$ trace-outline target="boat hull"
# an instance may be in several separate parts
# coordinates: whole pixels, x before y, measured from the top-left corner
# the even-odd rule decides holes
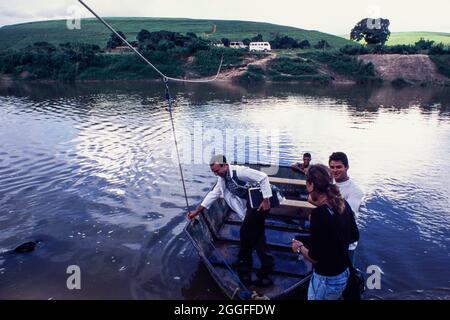
[[[283,205],[277,208],[272,208],[266,220],[266,236],[268,247],[275,260],[274,271],[269,275],[274,284],[265,288],[242,284],[232,264],[236,259],[239,249],[239,232],[242,222],[237,214],[230,209],[223,199],[218,199],[210,208],[194,219],[188,222],[184,231],[199,254],[202,261],[218,285],[229,299],[248,299],[253,294],[253,298],[281,299],[286,298],[304,298],[311,273],[312,265],[296,253],[291,251],[291,243],[293,238],[297,238],[307,243],[309,238],[309,232],[302,227],[311,209]],[[275,183],[283,192],[288,199],[300,199],[305,190],[304,186],[294,183]],[[304,180],[304,175],[294,172],[288,167],[280,167],[276,173],[268,176],[296,180]],[[256,279],[255,273],[260,266],[259,260],[254,252],[252,276]],[[251,168],[264,171],[267,166],[259,165],[247,165]]]

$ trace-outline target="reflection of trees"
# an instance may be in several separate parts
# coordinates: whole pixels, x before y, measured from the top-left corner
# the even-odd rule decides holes
[[[369,103],[378,105],[384,107],[400,110],[398,109],[403,109],[408,108],[413,105],[420,105],[427,104],[430,99],[432,95],[431,91],[426,89],[406,88],[400,89],[396,89],[392,87],[383,87],[372,95],[369,101]]]
[[[153,97],[158,96],[164,97],[164,86],[161,82],[151,81],[141,81],[137,82],[129,81],[118,81],[116,82],[80,82],[72,83],[50,82],[0,82],[0,95],[12,95],[20,97],[27,97],[37,102],[48,99],[67,98],[85,96],[94,96],[98,94],[119,94],[140,93],[144,95]]]
[[[445,87],[411,87],[396,89],[388,85],[379,87],[373,86],[351,85],[320,86],[308,84],[276,83],[243,86],[228,82],[217,82],[197,84],[187,83],[170,83],[171,91],[176,103],[178,98],[182,98],[191,105],[205,105],[212,101],[218,101],[229,104],[244,103],[252,99],[283,99],[292,96],[302,96],[314,98],[325,98],[334,100],[337,105],[347,105],[352,117],[366,116],[371,113],[377,113],[380,108],[388,108],[393,111],[408,108],[412,106],[418,106],[426,112],[437,107],[441,115],[447,115],[450,102],[450,90]],[[117,82],[94,82],[69,84],[59,83],[9,82],[0,83],[0,95],[26,97],[38,102],[49,99],[70,98],[82,98],[86,106],[90,105],[95,96],[99,94],[105,95],[132,94],[140,95],[142,106],[152,105],[156,107],[164,105],[164,85],[158,81],[119,81]]]
[[[439,115],[441,116],[445,116],[449,117],[450,115],[450,91],[447,86],[447,88],[443,88],[434,92],[431,101],[429,108],[433,108],[433,105],[438,104],[437,106],[434,106],[439,108]]]
[[[418,106],[425,111],[439,107],[441,114],[445,114],[450,101],[450,91],[443,87],[413,87],[398,89],[388,86],[367,86],[353,85],[331,86],[319,86],[292,84],[275,83],[256,86],[239,86],[229,83],[222,83],[219,85],[213,83],[208,85],[208,88],[204,88],[203,85],[195,85],[199,87],[186,86],[192,94],[190,97],[193,104],[205,104],[211,100],[218,100],[230,103],[244,102],[251,99],[272,98],[280,99],[287,98],[291,96],[304,96],[314,98],[325,98],[334,100],[337,106],[343,105],[347,105],[351,115],[355,117],[367,117],[378,112],[380,108],[395,111],[408,108],[412,106]]]

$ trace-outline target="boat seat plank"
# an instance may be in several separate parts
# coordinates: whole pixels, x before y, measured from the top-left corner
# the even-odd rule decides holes
[[[292,252],[287,252],[273,251],[272,253],[275,263],[273,273],[286,276],[303,277],[310,273],[312,267],[311,263],[303,259],[298,259],[299,255]],[[208,258],[213,265],[223,265],[223,267],[228,268],[225,263],[226,262],[230,267],[237,257],[239,250],[239,245],[235,244],[228,244],[224,242],[219,242],[215,244],[219,254],[213,254]],[[261,268],[260,262],[255,252],[253,252],[253,270],[255,271]]]
[[[273,248],[286,249],[290,250],[293,238],[300,236],[307,238],[309,234],[299,231],[288,231],[284,230],[282,231],[278,230],[266,229],[266,239],[268,245]],[[224,224],[221,228],[219,232],[219,240],[228,241],[235,241],[239,242],[240,238],[240,225]]]
[[[263,287],[259,287],[252,285],[247,286],[248,290],[255,291],[260,294],[265,295],[270,299],[278,299],[283,298],[294,299],[298,299],[299,295],[299,291],[295,289],[290,291],[291,288],[307,285],[311,275],[308,275],[303,277],[283,275],[283,274],[274,273],[270,276],[273,282],[273,286]],[[229,291],[229,297],[230,299],[238,286],[236,276],[231,274],[230,270],[224,265],[215,265],[213,267],[222,285],[227,287],[227,291]],[[257,276],[253,275],[253,279],[255,280]]]
[[[306,201],[287,199],[286,199],[279,205],[284,206],[292,207],[303,208],[311,209],[315,208],[315,206]]]
[[[269,182],[274,183],[287,184],[300,185],[305,186],[306,184],[306,180],[294,179],[283,178],[271,176],[269,176]]]
[[[269,215],[266,219],[265,224],[266,228],[269,228],[277,230],[282,230],[298,232],[299,231],[308,231],[303,228],[304,223],[302,222],[306,219],[298,218],[294,218],[290,216],[282,217],[284,216],[277,216]],[[227,218],[226,217],[225,223],[233,224],[237,225],[241,225],[242,221],[239,216],[235,212],[231,212]]]

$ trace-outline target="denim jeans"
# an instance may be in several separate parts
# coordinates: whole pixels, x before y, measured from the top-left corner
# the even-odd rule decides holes
[[[336,276],[323,276],[313,272],[309,285],[308,292],[308,300],[336,300],[340,299],[343,292],[346,286],[349,275],[349,269],[347,268],[344,272]]]

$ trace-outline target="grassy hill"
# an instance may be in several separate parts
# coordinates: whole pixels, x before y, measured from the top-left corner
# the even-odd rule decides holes
[[[183,33],[192,32],[204,38],[218,40],[225,37],[231,40],[240,40],[262,34],[264,40],[272,40],[277,34],[286,35],[298,40],[307,40],[313,45],[323,38],[333,47],[341,47],[345,45],[354,43],[340,37],[316,31],[310,31],[297,28],[266,23],[224,20],[208,20],[177,18],[104,18],[116,29],[124,32],[128,40],[133,41],[140,30],[156,31],[165,30]],[[81,42],[99,45],[104,48],[111,32],[93,17],[88,19],[81,19],[81,30],[69,30],[66,26],[66,20],[57,20],[26,23],[8,26],[0,27],[0,50],[9,48],[14,49],[20,48],[38,41],[44,41],[55,44],[69,42]],[[211,34],[212,26],[216,24],[216,32]]]
[[[450,45],[450,33],[428,32],[392,32],[386,45],[396,45],[400,44],[409,45],[415,45],[413,44],[421,39],[419,38],[423,38],[427,40],[433,40],[436,44],[441,42],[445,45]],[[349,39],[349,35],[342,35],[341,38]]]
[[[395,32],[397,33],[392,33],[386,45],[409,44],[413,44],[423,38],[427,40],[433,40],[436,44],[441,42],[446,45],[450,45],[450,33],[426,32]]]

